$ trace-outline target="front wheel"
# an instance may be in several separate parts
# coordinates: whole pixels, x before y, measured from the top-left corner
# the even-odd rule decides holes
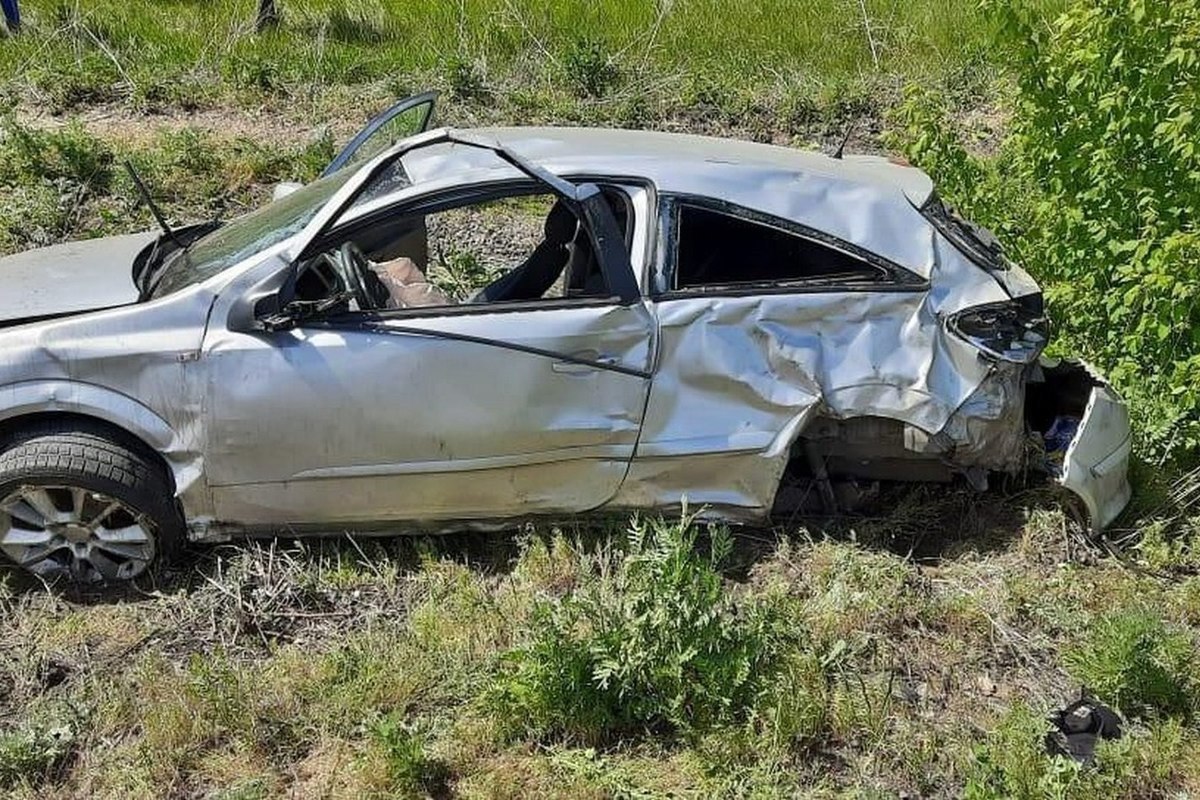
[[[0,444],[0,550],[17,564],[46,579],[65,578],[82,585],[133,580],[154,565],[175,557],[184,545],[184,523],[176,505],[167,476],[157,463],[132,443],[84,421],[50,423],[13,434]]]

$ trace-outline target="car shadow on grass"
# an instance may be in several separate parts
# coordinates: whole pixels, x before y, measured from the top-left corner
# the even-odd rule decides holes
[[[802,518],[794,522],[809,535],[856,543],[862,546],[892,553],[920,563],[932,563],[969,554],[983,556],[1008,549],[1033,527],[1050,524],[1064,525],[1070,522],[1069,509],[1064,507],[1062,493],[1049,486],[1012,484],[981,493],[964,486],[920,485],[886,487],[862,512],[831,517]]]

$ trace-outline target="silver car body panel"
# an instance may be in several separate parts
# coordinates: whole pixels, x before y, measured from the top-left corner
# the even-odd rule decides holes
[[[129,431],[159,453],[171,470],[178,495],[190,516],[211,517],[202,453],[204,437],[202,407],[206,400],[196,365],[213,294],[202,287],[195,287],[160,301],[4,329],[0,329],[0,424],[29,415],[44,413],[76,414],[97,418]]]
[[[794,441],[816,414],[838,418],[872,416],[898,420],[932,435],[942,431],[957,408],[988,378],[989,367],[968,344],[943,338],[921,292],[860,292],[674,299],[657,303],[660,332],[660,358],[635,465],[620,504],[634,506],[677,503],[685,493],[690,503],[738,507],[757,517],[770,507]],[[715,483],[708,488],[692,479],[695,464],[706,464]],[[1010,435],[1022,436],[1020,425]]]
[[[600,176],[631,189],[635,219],[631,261],[645,297],[636,303],[547,302],[527,307],[411,311],[358,325],[315,323],[276,333],[247,328],[247,297],[274,285],[319,234],[372,212],[458,186],[529,178],[488,150],[445,141],[444,130],[421,134],[367,163],[297,235],[199,285],[150,303],[0,330],[0,423],[29,414],[61,411],[95,416],[127,429],[164,456],[195,539],[283,528],[327,531],[492,526],[508,518],[615,508],[665,509],[704,503],[715,517],[761,520],[769,511],[794,444],[815,419],[883,418],[903,425],[905,445],[914,453],[936,453],[959,469],[1022,470],[1027,436],[1021,409],[1024,374],[1019,366],[991,359],[946,329],[947,316],[1037,290],[1019,269],[997,278],[974,265],[939,234],[917,210],[933,190],[921,172],[872,158],[833,159],[783,148],[689,136],[619,131],[520,128],[477,131],[556,175]],[[880,256],[918,279],[909,285],[736,296],[672,293],[658,205],[688,196],[707,197],[803,225]],[[1068,455],[1061,483],[1084,499],[1096,526],[1108,523],[1127,500],[1128,415],[1110,388],[1099,386]],[[361,206],[346,206],[382,164],[400,156],[413,185]],[[107,253],[129,271],[128,241],[79,243]]]
[[[256,526],[283,522],[296,527],[314,519],[343,524],[390,520],[425,521],[586,511],[604,504],[617,491],[634,451],[648,392],[653,320],[642,305],[489,312],[485,304],[476,314],[383,321],[369,327],[301,327],[290,331],[252,334],[216,331],[204,342],[210,393],[226,398],[207,418],[209,475],[219,518]],[[604,359],[626,371],[565,361],[539,353],[420,334],[420,329],[457,332],[473,338],[495,337],[502,328],[504,343]],[[276,418],[287,423],[264,427],[263,418]],[[224,394],[220,387],[234,385],[238,391]]]
[[[1132,446],[1129,412],[1123,400],[1091,366],[1078,361],[1094,381],[1078,430],[1065,453],[1062,472],[1057,481],[1082,501],[1093,528],[1099,530],[1111,524],[1131,499],[1131,488],[1127,478]]]
[[[136,254],[155,238],[153,233],[137,233],[128,235],[65,243],[0,258],[0,323],[50,317],[130,304],[138,300],[138,292],[132,279],[132,264]]]

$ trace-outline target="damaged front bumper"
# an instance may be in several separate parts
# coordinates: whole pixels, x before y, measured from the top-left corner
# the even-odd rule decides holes
[[[1128,409],[1124,401],[1108,383],[1090,366],[1082,362],[1055,362],[1043,358],[1042,367],[1046,370],[1070,370],[1083,372],[1089,381],[1088,394],[1074,435],[1066,446],[1056,477],[1058,483],[1082,501],[1092,530],[1098,532],[1112,523],[1129,502],[1131,495],[1128,473],[1132,444],[1132,435]]]

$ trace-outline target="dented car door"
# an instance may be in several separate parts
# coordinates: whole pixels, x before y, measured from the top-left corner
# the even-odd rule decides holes
[[[937,327],[923,305],[925,282],[915,275],[848,243],[822,239],[785,221],[712,200],[664,196],[660,222],[660,266],[654,306],[660,330],[658,367],[634,464],[617,504],[630,507],[675,505],[684,497],[694,507],[717,506],[744,520],[762,520],[769,512],[797,437],[821,414],[890,416],[933,431],[941,428],[951,409],[928,403],[932,381],[947,396],[965,397],[974,387],[956,382],[958,377],[944,368],[921,373],[910,353],[932,350]]]
[[[260,335],[222,331],[205,343],[211,382],[207,462],[218,520],[250,527],[284,520],[298,527],[314,519],[341,524],[472,519],[588,510],[602,504],[617,491],[636,444],[648,391],[654,325],[643,305],[608,304],[514,310],[361,322],[350,319]]]

